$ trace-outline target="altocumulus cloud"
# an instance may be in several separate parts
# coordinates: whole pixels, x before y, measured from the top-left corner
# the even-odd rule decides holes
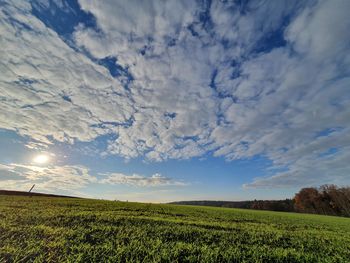
[[[100,183],[115,184],[124,184],[134,186],[148,187],[167,186],[184,186],[187,184],[181,181],[176,181],[171,178],[163,176],[163,175],[157,173],[150,176],[149,177],[137,174],[127,175],[120,173],[112,173],[108,174],[100,174],[108,177],[100,180]]]
[[[345,0],[325,1],[250,1],[243,5],[233,2],[214,1],[210,4],[191,1],[107,1],[79,0],[81,9],[94,17],[95,25],[77,24],[69,38],[58,33],[33,14],[33,9],[44,11],[51,5],[44,1],[4,3],[0,12],[1,47],[0,78],[0,127],[28,136],[39,143],[50,144],[57,142],[92,141],[103,135],[115,135],[115,139],[109,141],[105,152],[129,158],[141,156],[151,160],[186,159],[210,152],[215,156],[232,160],[264,155],[272,161],[274,175],[267,178],[259,178],[245,187],[298,186],[307,183],[349,182],[350,126],[350,41],[348,13],[350,2]],[[144,183],[147,179],[142,176],[113,174],[106,180]],[[119,72],[112,72],[100,61],[112,61]],[[57,8],[65,8],[58,3]]]

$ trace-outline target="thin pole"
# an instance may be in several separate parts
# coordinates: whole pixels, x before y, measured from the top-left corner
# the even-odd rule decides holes
[[[32,197],[32,194],[30,194],[32,190],[35,186],[35,184],[33,184],[33,186],[31,188],[28,193],[29,193],[29,197]]]
[[[33,184],[33,185],[29,191],[29,194],[35,186],[35,184]]]

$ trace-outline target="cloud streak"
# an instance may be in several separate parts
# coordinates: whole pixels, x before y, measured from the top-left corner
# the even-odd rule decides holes
[[[163,176],[163,175],[157,173],[150,176],[149,177],[137,174],[127,175],[120,173],[111,173],[109,174],[102,174],[108,178],[102,179],[100,181],[100,183],[107,184],[115,185],[118,184],[134,186],[143,187],[150,187],[171,186],[183,186],[187,185],[187,184],[181,181],[176,181],[171,178]]]

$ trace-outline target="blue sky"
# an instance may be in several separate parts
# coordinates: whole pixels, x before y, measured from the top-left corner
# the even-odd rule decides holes
[[[348,185],[350,181],[350,91],[350,22],[348,16],[350,1],[154,1],[37,0],[28,2],[22,1],[0,2],[0,59],[0,189],[28,190],[33,183],[37,191],[100,198],[152,202],[207,199],[220,200],[275,199],[291,197],[300,187],[328,184]]]

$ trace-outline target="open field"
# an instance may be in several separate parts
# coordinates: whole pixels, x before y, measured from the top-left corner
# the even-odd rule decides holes
[[[96,261],[103,262],[350,262],[350,219],[346,218],[301,214],[191,206],[164,205],[133,203],[79,199],[36,197],[0,196],[0,262],[92,262]]]

